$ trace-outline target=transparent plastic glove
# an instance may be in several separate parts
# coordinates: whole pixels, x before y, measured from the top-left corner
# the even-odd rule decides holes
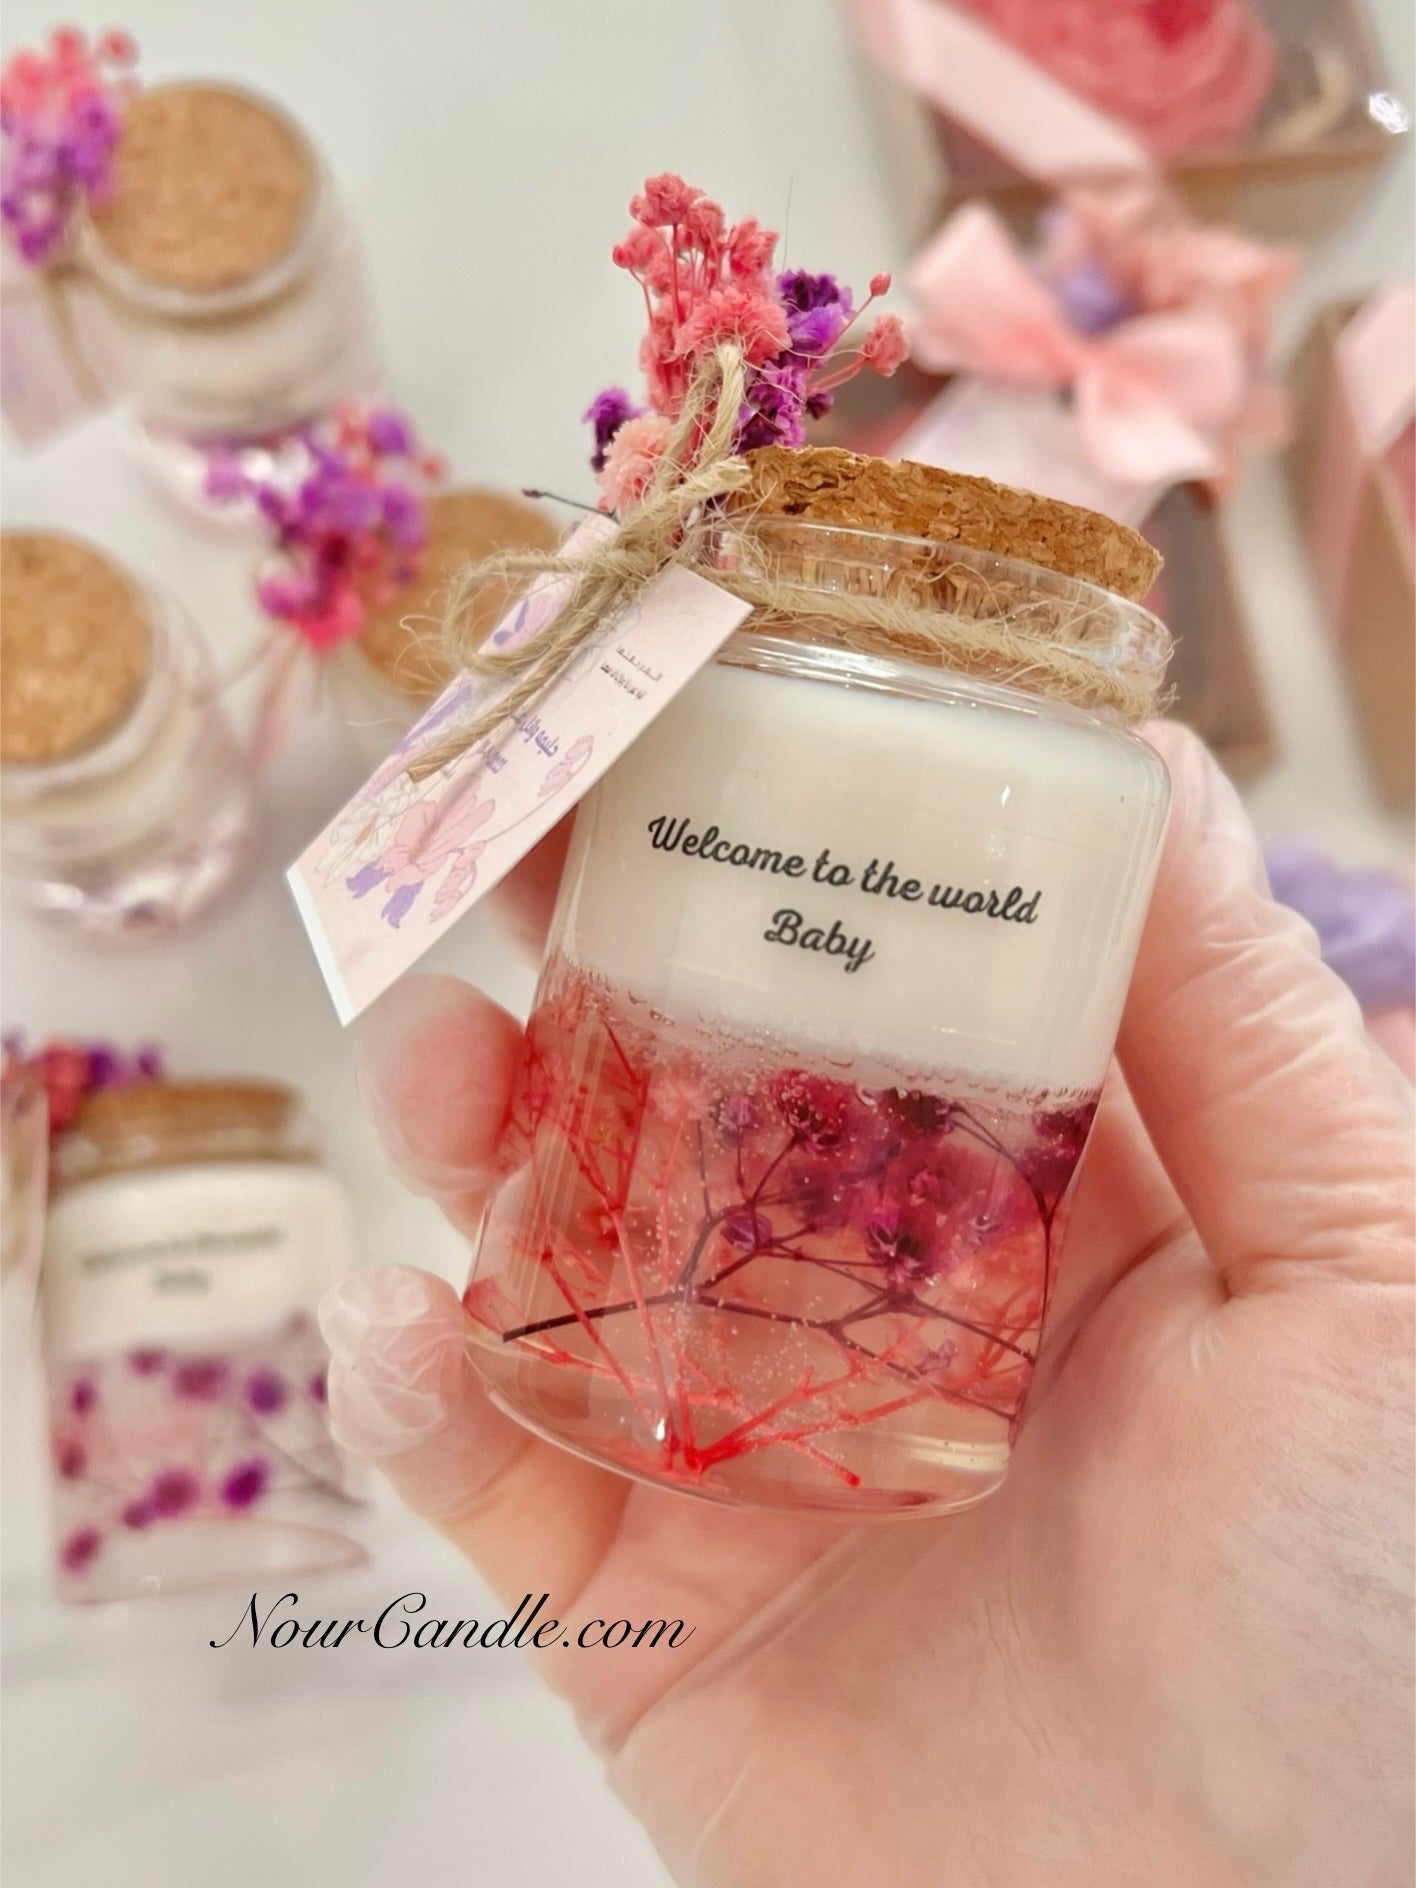
[[[1257,845],[1233,790],[1192,738],[1166,727],[1153,735],[1174,768],[1177,807],[1112,1076],[1087,1161],[1038,1376],[1006,1486],[978,1508],[946,1520],[857,1529],[726,1509],[623,1481],[527,1435],[487,1405],[464,1353],[462,1310],[450,1287],[406,1268],[354,1277],[326,1303],[336,1429],[466,1552],[507,1600],[547,1590],[562,1620],[681,1618],[696,1630],[678,1649],[548,1650],[538,1655],[681,1883],[699,1888],[1397,1888],[1412,1875],[1413,1170],[1409,1091],[1364,1036],[1356,1003],[1319,961],[1306,925],[1268,900]],[[516,1024],[468,987],[424,977],[391,992],[364,1026],[362,1087],[403,1177],[471,1228],[489,1184],[517,1041]],[[523,933],[545,920],[558,860],[532,859],[507,897]]]

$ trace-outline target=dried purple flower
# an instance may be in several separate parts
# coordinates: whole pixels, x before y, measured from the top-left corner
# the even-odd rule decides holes
[[[120,1521],[123,1526],[135,1531],[144,1529],[150,1525],[155,1517],[155,1510],[151,1500],[144,1498],[136,1498],[127,1502],[120,1512]]]
[[[832,273],[814,273],[799,269],[779,273],[776,284],[779,298],[787,310],[789,325],[794,313],[830,309],[840,310],[843,325],[853,311],[852,299],[848,290],[843,290]]]
[[[227,1364],[219,1358],[188,1358],[179,1363],[173,1373],[173,1389],[177,1396],[196,1400],[211,1401],[216,1399],[225,1387],[229,1373]]]
[[[405,458],[414,456],[418,450],[415,433],[407,416],[393,409],[381,409],[370,414],[366,423],[367,438],[370,446],[378,454]]]
[[[67,1539],[61,1548],[59,1557],[61,1565],[66,1572],[73,1574],[81,1573],[98,1553],[102,1545],[103,1537],[97,1528],[90,1526],[78,1530]]]
[[[1099,257],[1090,257],[1065,273],[1053,285],[1068,319],[1079,334],[1090,337],[1104,333],[1135,315],[1138,307],[1113,281]]]
[[[727,1214],[721,1225],[722,1237],[733,1249],[745,1255],[763,1250],[772,1243],[773,1234],[771,1223],[766,1216],[747,1207],[743,1207]]]
[[[1040,1111],[1033,1118],[1034,1139],[1021,1155],[1019,1165],[1021,1172],[1045,1199],[1056,1201],[1065,1192],[1082,1154],[1096,1111],[1095,1103],[1087,1103],[1072,1109]]]
[[[265,1492],[269,1479],[269,1465],[263,1458],[252,1458],[234,1468],[226,1477],[221,1487],[221,1498],[226,1505],[234,1509],[249,1508]]]
[[[643,415],[645,409],[633,401],[626,390],[612,386],[597,396],[581,418],[594,429],[595,443],[591,459],[591,467],[597,474],[604,469],[609,449],[619,428],[629,420]]]
[[[15,53],[0,74],[0,126],[5,144],[0,160],[0,212],[22,260],[36,267],[49,262],[70,231],[78,205],[86,197],[98,202],[110,194],[113,181],[112,159],[119,139],[121,106],[134,87],[129,71],[137,52],[127,35],[110,32],[92,40],[70,27],[52,33],[47,49]]]
[[[73,1385],[70,1396],[70,1408],[76,1416],[87,1416],[98,1403],[98,1389],[92,1379],[84,1377],[77,1380]]]
[[[154,1480],[148,1498],[154,1515],[170,1519],[185,1512],[197,1502],[200,1491],[197,1479],[189,1470],[179,1468],[161,1472]]]
[[[911,1135],[947,1134],[952,1132],[959,1112],[958,1104],[938,1098],[923,1091],[897,1089],[882,1094],[880,1101],[881,1111],[893,1125]]]
[[[444,475],[441,459],[422,450],[410,419],[391,408],[364,413],[342,406],[325,422],[301,434],[306,461],[300,481],[292,491],[286,477],[250,478],[228,460],[212,460],[206,482],[207,495],[226,500],[248,498],[271,529],[273,566],[257,580],[257,597],[265,613],[290,626],[320,655],[359,633],[371,606],[383,605],[416,576],[426,536],[426,489]]]
[[[284,1406],[288,1398],[288,1391],[284,1379],[276,1372],[269,1369],[261,1369],[252,1374],[246,1384],[246,1399],[250,1407],[259,1414],[273,1414]]]
[[[1416,1002],[1416,895],[1409,884],[1387,872],[1346,868],[1327,857],[1312,843],[1296,841],[1269,847],[1265,855],[1273,896],[1305,917],[1317,931],[1324,961],[1347,983],[1366,1011],[1408,1006]]]
[[[715,1116],[715,1124],[720,1134],[729,1141],[737,1140],[751,1130],[756,1121],[756,1109],[750,1097],[744,1094],[734,1094],[725,1098],[717,1108]]]
[[[785,1122],[797,1139],[820,1151],[838,1145],[844,1134],[849,1104],[849,1092],[839,1083],[799,1071],[789,1071],[773,1084],[773,1098]]]
[[[865,1222],[865,1243],[867,1251],[885,1267],[888,1281],[893,1289],[901,1290],[934,1276],[939,1269],[938,1259],[925,1235],[923,1218],[894,1205],[877,1208]]]

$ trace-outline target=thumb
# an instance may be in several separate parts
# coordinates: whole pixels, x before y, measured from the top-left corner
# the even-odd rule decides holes
[[[330,1351],[329,1398],[332,1429],[338,1443],[383,1471],[407,1505],[428,1520],[467,1555],[500,1596],[512,1599],[532,1586],[559,1596],[577,1594],[602,1557],[618,1523],[628,1484],[530,1435],[490,1405],[468,1355],[468,1321],[454,1289],[442,1279],[408,1266],[354,1272],[334,1286],[320,1305],[320,1326]]]
[[[1409,1090],[1367,1038],[1355,999],[1320,959],[1310,926],[1270,898],[1257,839],[1234,789],[1199,742],[1180,727],[1162,726],[1148,735],[1172,767],[1175,808],[1119,1042],[1122,1066],[1157,1152],[1232,1293],[1329,1275],[1405,1283],[1412,1276],[1414,1187]]]

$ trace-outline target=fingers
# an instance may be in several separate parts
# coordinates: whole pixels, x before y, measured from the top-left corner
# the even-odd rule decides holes
[[[573,816],[564,819],[489,893],[487,902],[519,949],[527,956],[538,961],[543,950],[560,883],[573,825]]]
[[[468,1322],[453,1287],[432,1275],[401,1266],[353,1273],[329,1292],[320,1308],[320,1323],[331,1354],[329,1393],[332,1429],[340,1444],[381,1469],[410,1508],[428,1520],[470,1558],[500,1597],[512,1602],[527,1591],[550,1593],[559,1605],[574,1599],[606,1553],[624,1503],[629,1484],[533,1437],[491,1407],[468,1357]]]
[[[410,1507],[427,1518],[471,1558],[497,1593],[514,1600],[530,1588],[569,1598],[578,1592],[604,1553],[623,1505],[627,1484],[529,1435],[492,1408],[468,1356],[469,1322],[451,1285],[404,1266],[354,1274],[335,1287],[321,1307],[321,1325],[331,1350],[330,1399],[334,1432],[342,1444],[381,1468]],[[392,1163],[407,1185],[435,1199],[465,1231],[474,1229],[492,1182],[521,1038],[518,1024],[481,994],[451,977],[404,978],[366,1016],[358,1032],[360,1090]]]
[[[1193,735],[1165,725],[1150,737],[1171,765],[1175,790],[1172,822],[1124,1020],[1119,1054],[1135,1100],[1161,1158],[1231,1292],[1331,1274],[1377,1279],[1410,1279],[1412,1263],[1411,1131],[1398,1080],[1367,1039],[1355,1000],[1319,959],[1310,927],[1269,898],[1257,840],[1234,790]]]
[[[360,1095],[396,1173],[411,1190],[434,1199],[459,1228],[470,1234],[477,1225],[495,1169],[496,1154],[508,1106],[521,1033],[515,1020],[475,989],[447,975],[406,976],[389,990],[358,1025],[356,1039]]]

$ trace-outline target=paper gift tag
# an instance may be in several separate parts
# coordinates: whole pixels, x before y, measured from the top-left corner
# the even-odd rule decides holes
[[[1138,485],[1111,478],[1098,469],[1087,453],[1068,407],[1054,390],[1024,387],[980,376],[962,376],[947,385],[893,449],[893,456],[989,479],[1093,510],[1127,525],[1140,525],[1165,493],[1162,484]]]
[[[398,978],[465,912],[498,883],[587,792],[718,649],[749,612],[749,606],[694,572],[674,565],[589,640],[528,712],[427,778],[413,780],[408,764],[472,722],[499,689],[467,674],[455,680],[395,751],[291,868],[289,882],[341,1021],[350,1022]],[[539,579],[492,633],[491,645],[505,647],[526,641],[563,605],[573,585],[566,576]],[[607,519],[591,518],[567,542],[567,553],[614,528]]]

